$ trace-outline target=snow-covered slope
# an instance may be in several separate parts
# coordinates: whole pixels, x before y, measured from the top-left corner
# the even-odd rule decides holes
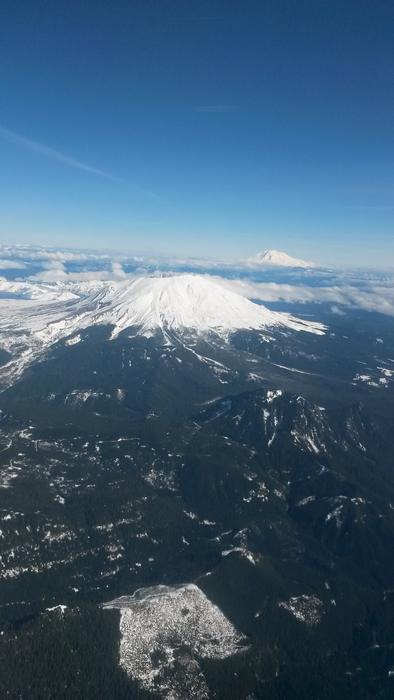
[[[324,328],[321,324],[304,321],[287,314],[273,312],[229,289],[227,284],[202,275],[183,274],[163,277],[141,277],[119,282],[97,282],[63,285],[41,285],[39,293],[18,296],[0,300],[0,347],[12,353],[14,359],[0,370],[0,374],[17,376],[44,350],[54,343],[64,339],[68,344],[78,342],[80,331],[93,326],[107,325],[112,328],[112,338],[116,338],[124,329],[132,329],[133,334],[149,337],[159,332],[180,335],[185,333],[203,335],[210,332],[225,339],[237,330],[250,329],[286,328],[320,334],[324,333]]]
[[[290,315],[271,311],[262,305],[255,303],[206,276],[186,274],[161,277],[140,277],[121,283],[98,283],[70,287],[68,295],[59,287],[57,296],[53,291],[28,299],[9,299],[0,301],[0,320],[3,334],[24,330],[43,342],[52,342],[92,325],[110,325],[114,327],[112,337],[116,337],[123,329],[135,327],[138,334],[150,335],[158,329],[177,331],[186,329],[200,333],[211,331],[223,336],[240,329],[259,329],[279,326],[321,334],[325,329],[319,324],[304,321]]]
[[[307,330],[313,332],[321,332],[321,327],[317,324],[310,324],[290,316],[273,312],[261,305],[255,303],[206,276],[186,274],[166,277],[141,277],[108,290],[103,301],[109,306],[100,309],[94,314],[96,323],[109,323],[115,326],[113,336],[128,327],[138,327],[140,334],[148,335],[157,329],[179,331],[186,329],[201,333],[212,331],[223,336],[240,329],[258,329],[277,326],[285,326],[298,330]]]
[[[256,256],[249,258],[247,262],[252,265],[273,265],[287,267],[310,268],[315,267],[315,263],[290,256],[285,252],[269,249],[256,254]]]

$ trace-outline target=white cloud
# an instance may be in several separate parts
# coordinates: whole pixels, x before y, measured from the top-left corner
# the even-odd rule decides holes
[[[245,296],[267,302],[281,301],[291,303],[323,302],[347,307],[360,308],[366,310],[394,316],[394,278],[384,284],[359,287],[352,285],[318,287],[316,286],[281,284],[272,282],[266,283],[260,283],[247,280],[229,280],[222,278],[218,278],[224,285]]]
[[[344,311],[338,306],[336,305],[332,305],[331,308],[331,312],[335,315],[342,316],[346,315]]]
[[[63,262],[57,260],[53,260],[46,263],[44,269],[29,277],[29,282],[49,282],[47,283],[62,282],[102,281],[121,280],[127,278],[126,274],[121,263],[116,261],[112,263],[110,268],[106,270],[94,270],[72,271],[67,271]]]
[[[38,246],[20,245],[0,245],[0,254],[12,260],[22,260],[27,262],[31,262],[49,260],[59,260],[63,262],[73,262],[71,261],[82,262],[92,260],[108,260],[113,258],[107,253],[101,253],[96,251],[82,250],[57,249]]]
[[[0,269],[6,270],[9,269],[26,269],[26,265],[23,262],[16,260],[0,259]]]

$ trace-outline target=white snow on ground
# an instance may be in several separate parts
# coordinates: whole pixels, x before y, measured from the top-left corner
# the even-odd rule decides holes
[[[58,604],[60,605],[54,605],[56,606],[46,608],[47,611],[50,612],[57,612],[61,614],[64,614],[65,610],[67,610],[67,606],[62,604]]]
[[[123,596],[105,604],[103,608],[115,608],[120,610],[120,666],[146,690],[157,690],[161,697],[171,700],[180,700],[186,698],[204,699],[209,697],[206,683],[198,662],[202,658],[223,659],[240,652],[245,639],[217,607],[206,596],[200,588],[193,584],[176,586],[156,586],[138,590],[131,596]]]
[[[382,387],[386,388],[390,387],[394,378],[394,370],[385,367],[379,366],[375,370],[371,370],[373,374],[357,373],[353,379],[353,384],[364,384],[376,388]]]

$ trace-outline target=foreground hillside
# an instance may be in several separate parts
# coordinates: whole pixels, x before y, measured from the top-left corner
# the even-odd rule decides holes
[[[391,554],[394,531],[394,414],[393,409],[394,333],[390,319],[358,312],[342,317],[303,318],[275,313],[240,297],[224,310],[228,320],[234,307],[241,310],[233,328],[221,320],[222,304],[208,303],[213,315],[207,327],[191,318],[196,289],[188,290],[187,315],[180,316],[179,296],[185,309],[184,280],[163,293],[162,285],[148,292],[153,313],[146,315],[147,298],[126,287],[84,297],[45,301],[45,335],[39,314],[26,315],[23,303],[3,336],[0,453],[1,464],[0,655],[5,671],[0,680],[2,695],[10,697],[73,697],[248,698],[390,698],[394,687],[394,566]],[[135,297],[141,301],[139,323],[135,324]],[[60,326],[58,316],[62,308],[70,317]]]

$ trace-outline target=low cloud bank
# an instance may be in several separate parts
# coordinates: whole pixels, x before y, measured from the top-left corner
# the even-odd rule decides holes
[[[237,266],[208,260],[157,258],[146,256],[99,253],[94,251],[61,250],[24,246],[2,246],[0,250],[0,269],[5,279],[27,281],[32,284],[65,284],[107,281],[119,281],[134,277],[139,274],[167,274],[171,272],[193,271],[214,276],[216,280],[226,287],[246,297],[264,302],[307,303],[321,303],[330,304],[332,313],[341,314],[344,308],[358,308],[394,316],[394,272],[365,271],[311,270],[301,272],[277,270],[259,273]]]
[[[265,282],[259,283],[246,280],[227,280],[219,277],[221,283],[231,288],[244,296],[264,302],[311,303],[329,303],[333,305],[332,309],[333,313],[341,312],[338,306],[352,307],[394,316],[394,278],[381,284],[374,284],[366,286],[364,281],[360,280],[360,286],[347,284],[328,286],[318,286],[282,284],[273,282]]]

